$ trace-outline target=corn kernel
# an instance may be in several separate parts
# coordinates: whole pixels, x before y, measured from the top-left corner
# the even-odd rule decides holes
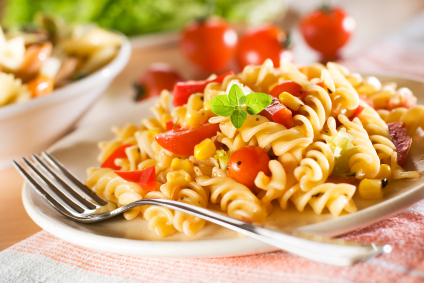
[[[192,163],[192,162],[187,159],[174,158],[172,161],[171,166],[171,171],[174,171],[183,170],[192,175],[194,174],[194,167]]]
[[[211,139],[207,138],[200,143],[195,146],[194,151],[194,155],[196,159],[200,160],[204,160],[214,155],[216,151],[216,147],[214,143]]]
[[[173,171],[168,173],[166,177],[166,178],[168,182],[172,182],[174,186],[183,186],[188,184],[192,180],[191,176],[185,171],[183,170],[179,170],[177,171]]]
[[[379,172],[375,178],[378,179],[382,179],[386,178],[386,179],[390,180],[392,175],[391,168],[390,166],[386,164],[381,164],[380,167]]]
[[[187,105],[187,109],[189,109],[193,110],[198,111],[203,108],[203,95],[201,94],[194,94],[189,97]]]
[[[361,198],[370,200],[373,199],[379,199],[383,198],[382,182],[384,182],[380,179],[363,179],[360,183],[358,187],[358,191]],[[385,181],[387,184],[387,179]]]
[[[199,111],[192,110],[188,109],[185,118],[185,123],[190,126],[195,127],[195,126],[199,126],[207,122],[208,118],[208,116],[204,110],[203,109]]]
[[[294,96],[287,92],[283,92],[279,97],[280,102],[291,110],[298,111],[300,107],[301,106],[305,104],[298,98]]]
[[[205,101],[204,106],[204,108],[203,108],[205,112],[208,117],[211,117],[215,115],[211,109],[211,101]]]

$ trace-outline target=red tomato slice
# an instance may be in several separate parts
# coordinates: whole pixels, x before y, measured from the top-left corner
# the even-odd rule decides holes
[[[142,170],[134,171],[115,171],[116,174],[120,177],[126,181],[135,183],[137,184],[144,189],[148,191],[154,191],[156,187],[156,181],[155,166],[151,166]]]
[[[281,103],[278,98],[274,97],[273,96],[271,104],[258,114],[264,116],[269,120],[273,122],[279,123],[283,125],[287,128],[292,128],[294,125],[294,119],[293,119],[291,110]]]
[[[114,170],[118,170],[121,168],[117,166],[116,166],[114,162],[115,162],[115,159],[120,158],[125,158],[126,156],[125,149],[128,147],[133,145],[129,144],[124,144],[126,145],[122,145],[115,150],[101,165],[101,168],[110,168]]]
[[[164,148],[172,152],[177,154],[189,156],[194,154],[194,147],[202,141],[207,138],[211,138],[216,135],[219,130],[219,124],[212,124],[206,123],[198,128],[192,129],[176,129],[159,134],[155,136],[156,141]]]
[[[364,107],[360,105],[359,105],[353,114],[350,118],[352,120],[357,117],[359,117],[359,116],[364,109]]]
[[[194,81],[182,82],[176,83],[173,89],[173,96],[174,94],[173,105],[174,107],[181,106],[187,103],[190,96],[194,93],[198,92],[202,93],[207,85],[209,83],[213,82],[222,83],[227,76],[234,75],[233,71],[223,74],[212,80],[206,81]]]
[[[297,83],[293,81],[283,81],[277,85],[271,90],[270,95],[278,98],[281,93],[286,92],[290,93],[290,94],[299,98],[300,98],[303,102],[308,93],[303,89],[303,87]]]

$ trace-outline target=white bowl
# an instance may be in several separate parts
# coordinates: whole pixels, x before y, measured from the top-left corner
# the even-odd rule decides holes
[[[126,66],[131,54],[131,44],[125,37],[119,52],[115,59],[107,65],[87,77],[72,83],[53,92],[49,95],[35,99],[22,103],[9,105],[4,107],[0,107],[0,169],[13,165],[10,160],[42,151],[70,130],[77,121],[99,97],[108,87],[112,81],[122,70]]]

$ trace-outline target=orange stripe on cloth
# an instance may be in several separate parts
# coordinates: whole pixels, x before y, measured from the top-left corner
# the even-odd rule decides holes
[[[337,267],[314,262],[282,252],[229,258],[195,259],[171,259],[134,257],[94,251],[71,244],[57,238],[43,231],[11,247],[12,250],[24,253],[36,254],[47,257],[61,263],[77,267],[87,271],[134,280],[143,280],[158,278],[173,278],[188,282],[205,280],[210,276],[220,282],[232,282],[236,281],[255,282],[255,280],[268,281],[284,280],[290,282],[424,282],[424,254],[422,250],[424,243],[424,215],[409,212],[399,214],[383,221],[346,235],[341,238],[362,242],[378,242],[391,244],[394,248],[392,253],[349,267]]]

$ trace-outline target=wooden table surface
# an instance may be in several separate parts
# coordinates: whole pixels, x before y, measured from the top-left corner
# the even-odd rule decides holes
[[[129,63],[122,73],[117,77],[109,89],[80,122],[80,126],[90,123],[99,119],[107,113],[106,109],[124,108],[133,103],[131,97],[133,93],[131,89],[132,82],[153,62],[167,62],[180,71],[187,78],[192,78],[199,74],[193,69],[188,67],[178,50],[176,44],[167,44],[153,47],[146,46],[156,41],[154,37],[152,40],[135,40],[133,53]],[[353,56],[368,46],[390,34],[407,22],[414,16],[424,10],[424,0],[388,0],[354,1],[350,0],[336,2],[346,8],[355,18],[358,24],[356,33],[345,52],[348,57]],[[21,199],[22,177],[12,168],[0,170],[0,251],[24,239],[41,230],[29,217],[25,211]],[[294,1],[286,18],[283,22],[285,26],[290,27],[294,26],[300,16],[309,11],[321,2],[317,0]],[[295,54],[297,63],[303,64],[308,63],[316,59],[316,55],[304,44],[298,33],[294,30],[294,37],[296,44]]]

